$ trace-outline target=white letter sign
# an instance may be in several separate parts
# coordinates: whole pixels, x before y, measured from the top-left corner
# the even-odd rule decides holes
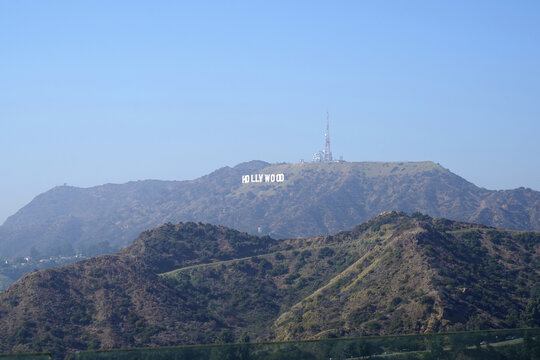
[[[284,174],[280,173],[282,174],[256,174],[242,175],[242,184],[257,183],[265,183],[284,182],[285,179]]]

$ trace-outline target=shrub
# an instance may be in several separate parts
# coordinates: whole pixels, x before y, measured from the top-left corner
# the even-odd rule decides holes
[[[276,266],[268,273],[273,276],[277,276],[285,274],[287,274],[289,271],[288,267],[284,264],[280,264]]]
[[[319,253],[318,257],[321,259],[325,257],[329,257],[335,254],[334,250],[328,247],[323,247],[319,252]]]

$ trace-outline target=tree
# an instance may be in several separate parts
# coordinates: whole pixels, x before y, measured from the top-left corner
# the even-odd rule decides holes
[[[216,343],[221,344],[227,344],[234,343],[234,336],[231,330],[229,329],[222,329],[218,334],[216,338]]]
[[[522,311],[521,317],[523,321],[527,326],[534,327],[540,327],[540,286],[536,286],[538,287],[533,288],[531,292],[531,296],[528,304],[523,312]]]

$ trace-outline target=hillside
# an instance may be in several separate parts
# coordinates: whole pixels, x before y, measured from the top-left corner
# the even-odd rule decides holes
[[[197,223],[167,224],[144,232],[130,245],[116,254],[100,256],[68,265],[27,274],[0,294],[0,351],[52,351],[59,355],[79,349],[154,346],[238,341],[248,336],[252,340],[301,339],[376,334],[417,333],[463,329],[516,327],[522,325],[540,325],[537,308],[540,303],[540,291],[533,291],[540,280],[540,233],[499,230],[485,226],[432,218],[418,214],[410,217],[403,213],[392,212],[382,214],[350,231],[307,239],[275,240],[267,236],[257,237],[223,227]]]
[[[225,167],[193,181],[139,181],[118,185],[110,184],[88,188],[60,186],[38,196],[6,221],[0,228],[0,253],[3,258],[31,255],[32,251],[38,256],[104,253],[126,245],[142,231],[167,222],[200,221],[227,226],[253,234],[283,238],[306,237],[333,233],[350,228],[384,211],[396,210],[410,213],[418,211],[432,216],[479,223],[514,230],[540,230],[540,192],[527,189],[492,191],[477,187],[437,164],[430,162],[377,163],[363,162],[284,164],[272,165],[259,160],[231,167]],[[279,183],[241,183],[242,174],[273,174],[283,173],[286,181]]]

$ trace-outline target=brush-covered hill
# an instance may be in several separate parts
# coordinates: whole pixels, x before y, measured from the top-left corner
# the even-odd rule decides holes
[[[114,255],[104,255],[63,266],[27,274],[0,295],[0,352],[17,351],[51,351],[60,356],[80,349],[173,345],[239,341],[248,337],[253,340],[303,339],[361,335],[434,332],[447,330],[500,328],[540,325],[540,291],[532,291],[540,282],[540,233],[499,230],[485,226],[432,218],[418,214],[410,217],[400,211],[382,214],[350,231],[306,239],[275,240],[267,236],[259,237],[222,227],[198,223],[166,224],[143,233],[130,245]]]
[[[402,162],[396,163],[374,162],[309,163],[299,164],[271,164],[260,161],[253,161],[232,167],[225,167],[193,181],[139,181],[118,185],[110,184],[88,188],[60,186],[38,196],[6,221],[0,228],[0,257],[30,256],[33,251],[38,256],[103,253],[126,245],[142,231],[167,222],[200,221],[227,226],[253,234],[282,238],[307,237],[333,233],[350,228],[371,218],[384,211],[396,210],[411,213],[417,211],[433,216],[478,223],[515,230],[540,230],[540,192],[522,188],[514,190],[490,191],[476,186],[437,164],[430,162]],[[286,178],[283,182],[242,184],[242,174],[281,174]]]

